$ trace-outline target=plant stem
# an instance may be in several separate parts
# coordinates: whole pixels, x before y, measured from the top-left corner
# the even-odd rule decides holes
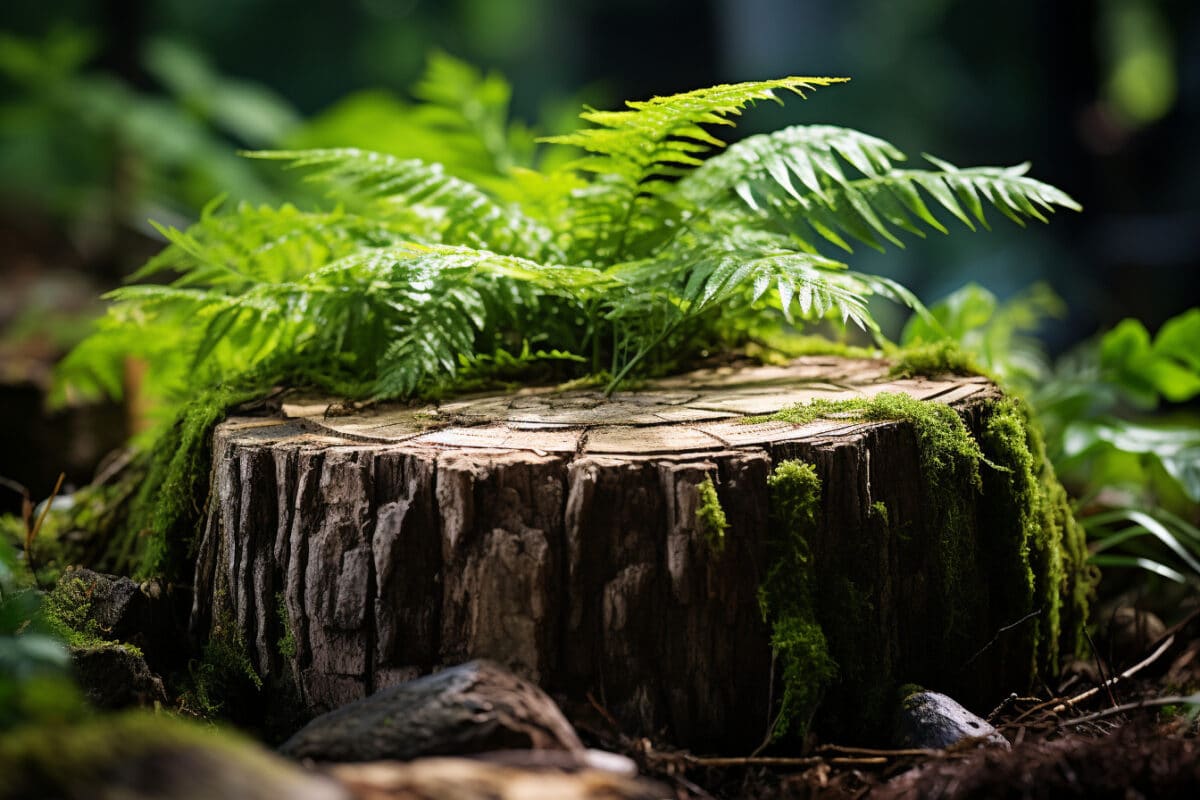
[[[639,349],[635,356],[623,365],[606,387],[604,391],[604,397],[610,397],[622,381],[639,361],[660,344],[675,331],[679,323],[669,325],[659,334]]]

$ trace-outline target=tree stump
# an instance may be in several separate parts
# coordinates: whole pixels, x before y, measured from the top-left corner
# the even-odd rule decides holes
[[[937,530],[914,428],[908,422],[825,419],[802,425],[743,419],[818,398],[840,399],[898,392],[952,406],[978,435],[1001,394],[983,377],[890,380],[885,361],[810,356],[783,367],[714,368],[663,380],[605,399],[595,390],[531,389],[420,408],[384,406],[351,411],[318,401],[287,404],[278,418],[230,418],[215,430],[211,500],[197,559],[193,627],[201,637],[215,626],[239,634],[269,691],[292,693],[308,717],[449,664],[487,657],[567,698],[595,697],[632,733],[664,734],[685,745],[750,748],[763,739],[781,688],[758,598],[772,535],[768,475],[785,458],[811,462],[822,480],[820,525],[808,544],[822,593],[836,579],[859,599],[852,610],[836,594],[816,597],[817,611],[839,671],[817,725],[862,739],[885,733],[878,698],[906,681],[945,691],[976,707],[1028,686],[1035,668],[1036,637],[1025,633],[1050,611],[995,574],[1000,561],[1032,557],[1012,529],[1029,509],[1007,509],[1006,473],[987,469],[983,487],[936,487],[961,493],[970,512],[953,531]],[[972,599],[949,612],[938,565],[948,540],[968,543],[971,560],[955,566]],[[696,518],[705,479],[713,482],[729,527],[719,553]],[[948,612],[963,621],[953,636],[946,632]],[[1046,579],[1033,557],[1034,582]]]

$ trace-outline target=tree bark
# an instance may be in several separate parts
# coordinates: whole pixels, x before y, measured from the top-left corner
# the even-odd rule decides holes
[[[963,665],[1020,614],[996,601],[972,607],[971,636],[952,652],[940,648],[941,600],[929,575],[942,540],[927,513],[917,440],[909,423],[820,420],[806,425],[742,419],[815,398],[839,399],[897,392],[950,404],[976,433],[998,391],[982,377],[889,380],[886,361],[809,357],[784,367],[714,369],[665,380],[605,400],[595,391],[526,390],[498,397],[475,397],[421,409],[385,406],[347,412],[322,401],[285,405],[281,418],[231,418],[215,430],[211,502],[196,564],[193,627],[202,636],[220,615],[244,637],[254,666],[268,683],[295,693],[308,717],[444,666],[487,657],[550,690],[580,700],[590,693],[632,733],[666,733],[681,744],[751,747],[762,740],[780,690],[758,598],[770,532],[767,478],[776,462],[797,457],[815,465],[822,482],[822,526],[809,544],[816,572],[842,576],[866,595],[858,616],[842,634],[863,641],[866,663],[841,665],[832,700],[851,717],[863,692],[881,690],[870,662],[887,663],[890,677],[966,694],[963,702],[985,702],[1029,683],[1029,655]],[[711,478],[730,526],[720,553],[697,523],[698,485]],[[963,567],[988,596],[986,562]],[[972,524],[956,535],[981,537],[987,526]]]

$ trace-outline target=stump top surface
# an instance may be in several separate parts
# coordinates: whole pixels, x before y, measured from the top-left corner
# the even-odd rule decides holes
[[[603,455],[646,455],[699,452],[768,445],[785,440],[847,434],[871,424],[844,420],[818,420],[803,426],[779,421],[745,422],[743,417],[770,414],[790,405],[820,399],[839,400],[899,391],[920,399],[955,404],[994,395],[997,389],[986,379],[978,376],[890,379],[888,360],[815,356],[800,358],[785,366],[733,366],[705,369],[645,383],[635,391],[621,391],[606,399],[598,388],[564,390],[554,387],[532,387],[501,395],[474,395],[422,407],[383,405],[348,412],[326,399],[299,399],[282,406],[288,430],[269,430],[282,421],[232,417],[223,426],[267,439],[326,445],[368,443],[418,446]]]

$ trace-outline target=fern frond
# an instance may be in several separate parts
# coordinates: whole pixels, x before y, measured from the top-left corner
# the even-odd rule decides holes
[[[441,136],[450,140],[446,144],[454,152],[480,151],[485,154],[491,176],[506,176],[514,167],[530,165],[534,141],[532,136],[519,125],[508,123],[511,86],[497,73],[484,74],[476,67],[440,51],[434,51],[429,55],[424,73],[413,89],[414,96],[425,103],[415,112],[418,120]]]
[[[605,276],[597,271],[560,265],[547,265],[530,259],[462,246],[407,242],[388,247],[363,250],[326,265],[309,277],[308,283],[315,286],[328,284],[365,285],[376,291],[415,285],[450,277],[460,279],[500,278],[523,283],[549,292],[585,294],[603,287],[606,282]]]
[[[170,244],[130,277],[130,281],[138,281],[167,271],[178,275],[175,285],[224,286],[227,291],[235,292],[258,281],[282,282],[307,274],[323,264],[365,247],[380,247],[417,236],[415,221],[406,222],[398,217],[376,220],[349,214],[341,210],[325,213],[300,211],[289,204],[276,208],[240,204],[233,212],[217,213],[217,206],[207,208],[199,221],[184,232],[172,227],[154,226]]]
[[[771,288],[777,290],[781,310],[789,315],[794,300],[804,318],[820,318],[834,310],[844,322],[852,322],[862,328],[876,327],[861,293],[836,278],[846,269],[846,264],[812,254],[796,251],[780,250],[748,258],[740,253],[725,253],[708,256],[694,264],[684,296],[696,313],[742,298],[748,303],[758,302]]]
[[[722,153],[710,159],[679,182],[679,192],[695,205],[702,206],[722,198],[732,190],[751,208],[758,208],[762,200],[755,197],[756,192],[769,196],[779,189],[797,200],[801,199],[793,178],[808,192],[823,195],[827,183],[843,184],[847,180],[839,159],[851,165],[863,175],[874,176],[890,171],[895,163],[906,159],[905,155],[889,142],[852,129],[821,125],[796,125],[772,133],[752,136],[732,145]]]
[[[430,390],[450,382],[460,366],[459,354],[473,352],[477,334],[483,323],[484,303],[478,293],[467,287],[454,287],[434,294],[417,307],[411,326],[386,348],[378,362],[373,397],[380,399],[411,396],[420,389]]]
[[[724,143],[702,126],[732,124],[729,117],[738,115],[745,106],[760,100],[777,100],[776,90],[788,90],[804,98],[806,91],[847,80],[843,78],[813,77],[789,77],[774,80],[721,85],[670,96],[626,102],[627,109],[618,111],[585,110],[580,117],[596,126],[560,136],[547,137],[542,141],[578,147],[590,154],[574,164],[580,170],[616,177],[626,184],[651,193],[662,191],[664,184],[652,180],[658,176],[673,176],[672,166],[695,167],[702,163],[701,156]]]
[[[1030,218],[1044,222],[1057,206],[1079,211],[1079,205],[1064,192],[1027,176],[1028,163],[1008,168],[983,167],[962,169],[931,156],[925,156],[938,170],[899,169],[893,165],[906,157],[889,142],[856,131],[826,126],[797,126],[774,133],[750,137],[711,159],[680,182],[678,193],[695,206],[712,205],[744,210],[739,219],[759,219],[761,224],[786,228],[805,247],[814,251],[822,239],[850,252],[849,238],[882,250],[885,242],[904,247],[899,232],[923,236],[928,227],[944,233],[948,230],[929,208],[927,198],[974,231],[976,221],[986,228],[985,202],[1020,225]]]
[[[577,214],[569,221],[587,250],[609,262],[620,260],[630,251],[641,255],[647,248],[642,236],[657,229],[644,215],[655,207],[654,199],[672,193],[675,180],[703,163],[703,157],[725,143],[704,126],[734,125],[730,118],[739,115],[747,105],[763,100],[779,100],[776,91],[790,91],[804,98],[806,91],[847,80],[842,78],[790,77],[776,80],[723,85],[645,101],[627,101],[625,110],[603,111],[587,108],[579,117],[595,126],[541,141],[580,148],[587,153],[568,166],[598,176],[588,193],[576,195]]]
[[[286,161],[293,167],[310,169],[307,179],[326,184],[331,196],[353,207],[363,206],[363,214],[386,214],[393,210],[415,212],[426,224],[425,238],[432,241],[486,248],[536,258],[554,254],[551,231],[526,215],[518,207],[502,206],[474,184],[448,174],[442,165],[351,148],[298,151],[258,151],[245,153],[250,157]]]
[[[120,391],[121,348],[149,359],[156,393],[169,384],[182,393],[206,390],[234,375],[258,381],[292,378],[321,387],[387,398],[435,391],[542,360],[571,366],[586,356],[592,372],[612,375],[609,392],[636,369],[648,373],[681,367],[704,348],[737,346],[764,318],[777,325],[775,316],[838,319],[880,336],[868,303],[879,296],[929,314],[906,288],[887,278],[858,272],[822,252],[831,244],[849,251],[852,240],[878,247],[946,227],[934,210],[972,227],[986,223],[987,204],[1019,223],[1078,205],[1065,193],[1027,177],[1025,167],[961,169],[928,156],[932,169],[903,169],[904,154],[883,139],[832,126],[799,126],[725,147],[712,128],[730,125],[748,104],[839,82],[838,78],[791,78],[720,86],[628,104],[618,111],[585,110],[580,117],[592,127],[545,140],[583,151],[574,163],[543,174],[527,167],[519,127],[507,126],[508,85],[447,57],[435,56],[416,94],[424,100],[411,115],[386,112],[421,133],[421,147],[458,152],[451,166],[351,148],[249,153],[303,169],[340,204],[333,211],[213,206],[188,230],[160,228],[170,245],[134,277],[139,280],[171,270],[176,276],[168,286],[133,286],[113,292],[109,318],[67,364],[90,390]],[[489,174],[484,183],[464,179],[475,172]]]
[[[824,196],[809,194],[797,199],[778,196],[769,200],[767,214],[789,225],[791,230],[805,240],[805,225],[814,233],[806,236],[811,245],[823,239],[847,251],[851,248],[844,238],[853,238],[881,251],[885,241],[903,248],[903,243],[897,234],[901,231],[924,237],[926,226],[944,233],[948,230],[930,211],[923,197],[928,197],[972,231],[977,222],[985,228],[990,227],[984,212],[986,203],[1022,227],[1027,218],[1045,222],[1056,206],[1079,211],[1080,207],[1072,198],[1054,187],[1026,176],[1028,164],[1005,168],[982,167],[962,169],[934,160],[944,170],[894,170],[877,176],[867,177],[828,187]]]

